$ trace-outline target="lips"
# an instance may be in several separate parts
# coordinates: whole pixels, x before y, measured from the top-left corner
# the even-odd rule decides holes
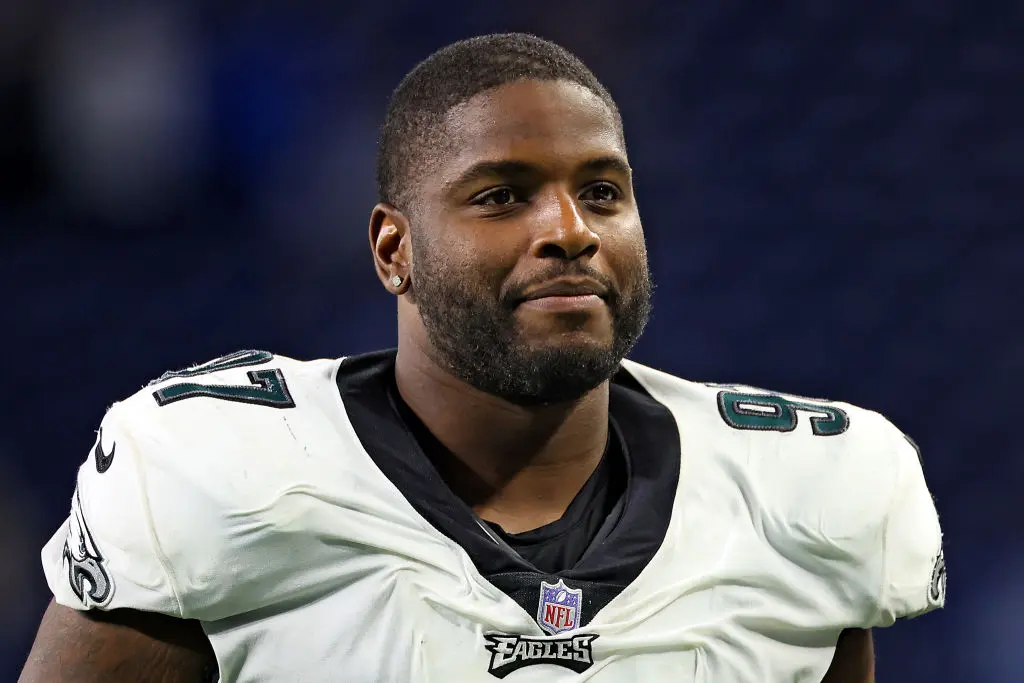
[[[569,279],[561,279],[543,285],[528,291],[522,301],[532,301],[552,297],[580,297],[595,296],[605,299],[608,293],[607,288],[592,280],[586,279],[573,280]]]
[[[518,305],[526,309],[553,313],[577,315],[581,314],[590,315],[607,307],[608,288],[593,280],[584,278],[564,278],[548,282],[527,291]]]

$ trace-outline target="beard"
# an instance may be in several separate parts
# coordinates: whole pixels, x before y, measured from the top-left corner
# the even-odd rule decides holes
[[[581,263],[565,261],[532,281],[536,283],[564,276],[586,276],[609,288],[605,301],[611,316],[612,338],[606,345],[592,341],[547,343],[536,346],[523,341],[515,311],[526,285],[510,287],[506,294],[497,299],[481,281],[459,276],[471,272],[447,261],[438,249],[425,248],[413,239],[415,271],[410,294],[418,309],[434,351],[434,360],[458,378],[479,390],[521,406],[533,406],[563,402],[578,399],[612,377],[640,337],[650,314],[652,286],[645,254],[641,251],[634,268],[625,273],[629,290],[624,292],[614,288],[609,280]]]

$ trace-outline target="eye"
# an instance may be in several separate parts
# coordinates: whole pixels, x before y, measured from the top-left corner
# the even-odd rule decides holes
[[[599,182],[587,188],[581,196],[583,200],[603,203],[616,201],[621,199],[622,195],[618,188],[613,184],[606,182]]]
[[[474,199],[473,203],[479,205],[502,206],[509,205],[515,203],[519,200],[514,191],[508,187],[499,187],[483,194]]]

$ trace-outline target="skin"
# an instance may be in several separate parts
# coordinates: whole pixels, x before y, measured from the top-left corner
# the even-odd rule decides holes
[[[521,406],[486,393],[458,378],[439,359],[413,297],[405,296],[416,279],[413,231],[424,230],[426,241],[443,243],[461,267],[457,277],[491,281],[496,298],[504,281],[529,280],[532,274],[546,272],[546,260],[582,260],[621,289],[638,286],[628,275],[646,253],[624,145],[613,116],[601,100],[581,87],[566,83],[529,81],[509,84],[473,98],[451,116],[449,132],[457,141],[458,154],[448,156],[418,190],[423,212],[414,223],[394,206],[379,204],[371,215],[370,236],[377,272],[384,286],[399,296],[399,347],[395,375],[402,397],[453,456],[439,467],[447,482],[484,519],[495,522],[514,534],[557,520],[598,463],[606,443],[609,387],[607,381],[574,400],[543,406]],[[582,324],[551,311],[521,311],[521,335],[538,347],[546,343],[610,345],[612,332],[605,310],[598,309]],[[841,633],[832,665],[822,683],[873,683],[875,671],[871,630],[849,629]],[[475,163],[500,160],[522,161],[538,169],[526,182],[516,174],[490,173],[461,186],[456,179]],[[604,180],[617,186],[623,194],[613,202],[588,203],[585,190]],[[598,157],[624,161],[624,169],[604,169],[596,175],[581,170]],[[482,212],[472,202],[488,192],[502,194],[490,201],[513,204],[506,209]],[[502,190],[523,184],[533,189],[514,200]],[[396,274],[403,280],[397,287],[392,279]]]
[[[50,601],[18,683],[207,683],[216,680],[217,665],[211,646],[198,622],[127,610],[80,612]]]
[[[448,130],[457,141],[434,173],[420,182],[416,225],[394,206],[378,205],[371,216],[370,235],[377,271],[384,286],[399,295],[396,379],[402,398],[453,456],[439,465],[449,485],[483,517],[514,533],[537,527],[559,518],[600,460],[607,442],[609,386],[606,381],[570,400],[541,405],[518,405],[467,383],[446,367],[431,339],[415,296],[418,269],[412,240],[444,245],[445,256],[456,271],[451,277],[477,284],[474,295],[498,300],[509,289],[528,290],[552,281],[551,273],[579,266],[618,292],[632,292],[641,286],[637,263],[646,264],[646,252],[624,146],[610,111],[595,95],[577,85],[558,82],[518,82],[476,96],[450,114]],[[613,325],[607,305],[573,314],[520,305],[514,312],[520,342],[534,350],[550,346],[608,348],[613,344]],[[490,172],[462,181],[466,170],[488,161],[518,161],[526,167],[520,172]],[[603,167],[587,165],[600,158],[609,161]],[[404,278],[397,288],[392,277]]]
[[[607,441],[609,386],[604,379],[573,397],[535,402],[497,396],[472,384],[435,345],[426,303],[417,294],[417,271],[427,283],[438,269],[424,258],[441,259],[472,295],[499,312],[503,301],[564,275],[585,273],[624,299],[644,289],[646,253],[624,145],[613,116],[601,100],[580,86],[559,82],[522,81],[483,93],[451,111],[447,121],[451,153],[443,155],[434,173],[419,182],[415,220],[392,205],[378,204],[372,212],[369,233],[376,269],[383,285],[398,296],[399,344],[395,377],[403,399],[451,454],[437,464],[445,481],[483,517],[514,533],[534,528],[558,519],[601,459]],[[199,624],[124,610],[100,616],[88,615],[51,603],[20,679],[21,683],[195,683],[205,680],[214,656]],[[576,309],[522,303],[510,308],[516,349],[541,353],[566,348],[597,357],[616,344],[615,306],[598,304]],[[874,681],[871,631],[851,629],[842,633],[825,683],[870,683]],[[466,170],[483,161],[516,161],[525,165],[518,169],[493,169],[460,181]],[[616,163],[592,164],[597,158]]]

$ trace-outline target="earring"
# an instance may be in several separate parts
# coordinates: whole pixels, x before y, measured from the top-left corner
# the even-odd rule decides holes
[[[403,282],[403,278],[398,275],[394,275],[391,279],[392,284],[397,288],[401,286]]]

